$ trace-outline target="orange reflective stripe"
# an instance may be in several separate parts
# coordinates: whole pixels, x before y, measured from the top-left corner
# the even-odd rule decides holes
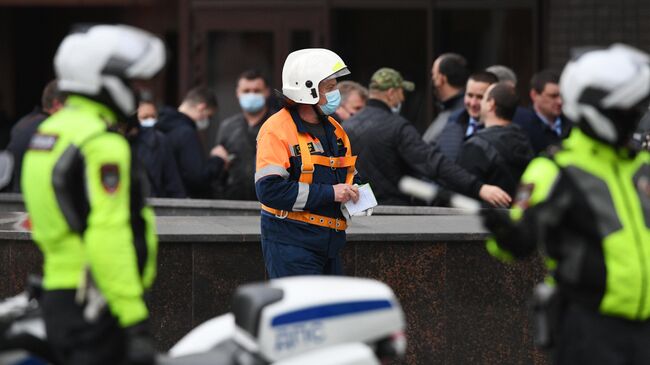
[[[275,209],[262,205],[262,209],[274,215],[278,218],[299,221],[323,227],[333,229],[337,231],[342,231],[347,229],[347,221],[343,218],[334,218],[315,214],[307,212],[289,212]]]
[[[286,169],[290,168],[290,155],[288,145],[287,137],[283,135],[281,115],[277,114],[268,119],[260,131],[257,140],[256,167],[256,172],[262,171],[269,166],[277,166]]]

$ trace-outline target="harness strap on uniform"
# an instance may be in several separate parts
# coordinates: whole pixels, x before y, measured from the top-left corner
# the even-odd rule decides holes
[[[311,159],[314,165],[315,164],[332,168],[332,169],[339,168],[354,166],[357,158],[357,156],[347,156],[333,157],[316,155],[312,155]]]
[[[306,223],[315,225],[340,231],[347,229],[347,224],[345,218],[334,218],[311,213],[309,212],[291,212],[275,209],[262,205],[262,209],[272,214],[281,219],[287,219],[304,222]]]
[[[343,143],[347,150],[347,152],[351,154],[352,150],[351,149],[351,144],[349,138],[347,134],[341,126],[335,121],[333,121],[332,124],[335,128],[338,133],[336,134],[342,136]],[[354,163],[351,165],[347,166],[347,173],[345,183],[348,184],[352,184],[354,178],[355,172],[355,167]],[[354,157],[356,163],[356,156],[352,156]],[[329,118],[332,120],[334,118]]]
[[[312,162],[312,156],[308,147],[307,143],[306,134],[297,132],[296,130],[298,142],[299,143],[301,160],[302,162],[301,169],[301,173],[299,181],[304,183],[311,184],[313,179],[314,166]]]

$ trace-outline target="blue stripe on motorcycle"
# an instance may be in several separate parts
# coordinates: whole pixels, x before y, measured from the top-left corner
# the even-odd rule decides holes
[[[13,364],[14,365],[46,365],[48,364],[39,358],[35,357],[28,357],[26,358],[21,360]]]
[[[392,304],[386,300],[375,300],[371,301],[364,301],[346,302],[312,307],[282,314],[273,318],[271,323],[272,327],[313,320],[316,320],[365,312],[391,308]]]

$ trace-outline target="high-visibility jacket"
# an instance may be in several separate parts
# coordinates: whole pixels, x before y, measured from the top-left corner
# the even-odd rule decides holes
[[[499,234],[499,241],[492,239],[488,241],[488,250],[494,255],[504,259],[531,254],[538,245],[548,257],[547,264],[561,292],[570,300],[605,315],[635,320],[647,320],[650,316],[650,154],[643,152],[633,155],[626,149],[617,149],[589,137],[580,130],[574,129],[568,139],[563,142],[561,149],[550,157],[535,158],[524,173],[511,215],[515,228],[509,235]]]
[[[44,255],[44,288],[48,290],[77,289],[88,267],[97,287],[105,298],[112,313],[123,327],[137,323],[149,317],[143,298],[143,290],[151,285],[155,277],[157,244],[153,211],[145,205],[145,176],[139,175],[143,171],[133,168],[131,151],[124,137],[108,130],[116,124],[115,114],[104,105],[80,96],[70,95],[64,108],[46,120],[33,137],[23,162],[22,189],[26,207],[31,220],[33,238]]]
[[[257,138],[257,149],[255,183],[258,198],[263,205],[262,214],[262,237],[290,245],[296,245],[329,255],[334,256],[345,243],[345,231],[346,223],[339,203],[334,201],[333,185],[346,182],[351,183],[356,172],[354,168],[355,157],[351,156],[351,149],[347,135],[341,126],[331,117],[322,123],[326,138],[321,140],[307,132],[296,110],[284,108],[269,118],[262,127]],[[309,151],[305,156],[304,151]]]

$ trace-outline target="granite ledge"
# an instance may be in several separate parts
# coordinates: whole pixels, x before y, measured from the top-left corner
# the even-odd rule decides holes
[[[212,215],[216,212],[223,214],[230,211],[234,214],[239,215],[258,215],[260,210],[260,203],[255,201],[220,200],[210,199],[182,199],[160,198],[149,198],[148,202],[154,209],[158,215],[171,216],[208,216]],[[373,209],[375,215],[467,215],[471,213],[464,209],[426,206],[401,206],[381,205]],[[24,212],[25,210],[21,194],[15,193],[0,193],[0,212]]]
[[[459,215],[449,216],[387,216],[355,217],[347,232],[347,241],[384,242],[398,241],[403,242],[433,242],[476,241],[486,239],[487,233],[481,225],[479,216]],[[161,242],[260,242],[260,218],[254,216],[168,217],[157,217],[157,228]],[[10,218],[6,218],[5,223],[0,228],[0,240],[30,240],[29,232],[18,230]],[[19,219],[23,215],[15,214],[14,219]]]

